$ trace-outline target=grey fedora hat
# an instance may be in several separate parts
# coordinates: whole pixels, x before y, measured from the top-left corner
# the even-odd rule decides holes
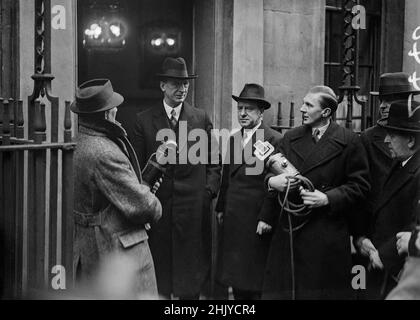
[[[94,79],[84,83],[78,87],[76,91],[75,100],[71,105],[70,108],[74,113],[86,114],[99,112],[106,111],[113,108],[118,106],[123,103],[124,99],[121,95],[113,91],[113,87],[109,79]]]

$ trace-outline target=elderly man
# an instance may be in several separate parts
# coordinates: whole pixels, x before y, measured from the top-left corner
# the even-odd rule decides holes
[[[394,164],[386,178],[381,197],[374,211],[373,228],[369,238],[364,239],[364,244],[362,251],[370,260],[372,269],[368,276],[367,287],[370,299],[383,299],[397,283],[399,274],[404,263],[404,258],[408,250],[408,245],[411,235],[411,230],[416,218],[416,208],[418,204],[418,188],[420,176],[420,103],[413,101],[411,94],[408,99],[391,102],[388,118],[380,119],[377,124],[386,129],[386,135],[384,141],[390,151]]]
[[[219,275],[220,282],[233,288],[234,298],[240,300],[259,299],[261,295],[262,284],[266,259],[271,238],[270,233],[273,223],[265,218],[269,214],[265,211],[272,209],[267,204],[267,193],[264,183],[265,172],[263,163],[261,163],[260,172],[251,173],[252,168],[258,169],[256,162],[262,161],[253,156],[254,146],[257,141],[269,143],[274,146],[278,145],[281,135],[263,124],[263,112],[272,106],[264,97],[264,88],[257,84],[246,84],[239,96],[232,96],[238,104],[238,121],[242,128],[230,138],[230,149],[223,168],[222,185],[216,209],[219,221],[223,226],[223,237]],[[239,154],[241,161],[235,161]],[[245,161],[245,159],[253,159],[253,161]]]
[[[154,266],[147,239],[145,224],[157,221],[161,217],[162,209],[159,200],[153,195],[148,186],[142,184],[142,177],[134,151],[126,136],[124,129],[115,121],[118,106],[123,102],[123,97],[114,91],[109,80],[96,79],[83,84],[78,88],[75,100],[71,106],[71,110],[79,115],[79,134],[77,140],[77,147],[74,157],[74,212],[76,227],[75,231],[74,262],[77,279],[86,285],[95,283],[101,270],[108,269],[103,263],[112,264],[111,257],[118,257],[130,265],[128,271],[126,286],[120,292],[124,298],[157,298],[157,290]],[[107,279],[112,283],[117,283],[117,274],[107,275],[114,279]]]
[[[303,203],[311,212],[305,216],[297,217],[291,213],[286,213],[278,204],[276,212],[284,211],[274,232],[268,258],[263,291],[263,298],[274,299],[346,299],[352,297],[351,284],[351,271],[350,224],[353,220],[352,213],[359,202],[363,201],[370,188],[368,180],[368,166],[365,151],[359,137],[350,131],[337,125],[331,118],[338,106],[337,97],[331,88],[324,86],[316,86],[310,90],[304,98],[301,110],[303,115],[304,125],[290,130],[284,135],[280,145],[280,151],[301,174],[312,182],[314,190],[308,186],[296,190],[296,198],[288,198],[298,205],[299,192]],[[268,187],[277,190],[283,197],[288,186],[288,174],[284,173],[276,176],[268,175]]]
[[[369,229],[372,229],[372,219],[373,211],[378,201],[381,197],[381,191],[386,178],[392,166],[393,160],[389,149],[384,141],[386,134],[386,130],[377,124],[360,134],[367,153],[369,164],[371,184],[371,191],[367,199],[367,203],[360,217],[364,223],[358,224],[364,228],[357,231],[355,239],[355,246],[361,251],[366,251],[366,247],[371,246],[364,236],[369,233]],[[379,82],[379,92],[371,92],[371,96],[378,96],[380,104],[379,108],[380,118],[384,118],[388,116],[391,101],[407,99],[409,95],[416,92],[412,87],[408,80],[409,75],[401,72],[387,73],[381,75]]]
[[[163,217],[158,223],[153,224],[149,233],[152,254],[155,262],[159,294],[170,299],[171,295],[184,299],[198,299],[202,285],[208,273],[209,263],[208,239],[210,232],[206,227],[210,218],[210,201],[216,197],[219,189],[221,166],[218,160],[218,147],[212,136],[212,124],[205,111],[191,106],[185,101],[189,87],[189,80],[197,77],[188,74],[186,64],[183,58],[166,58],[163,63],[161,73],[157,75],[161,79],[160,88],[163,94],[163,99],[162,103],[139,114],[134,130],[133,143],[138,156],[141,167],[145,166],[150,155],[154,153],[159,146],[158,133],[171,129],[178,143],[179,153],[176,164],[171,165],[157,194],[162,203],[163,211]],[[183,159],[185,163],[181,163],[181,155],[193,145],[194,141],[187,140],[188,134],[193,131],[204,133],[208,141],[208,154],[204,154],[206,161],[192,164],[191,159]],[[182,129],[186,132],[185,136],[181,134]]]

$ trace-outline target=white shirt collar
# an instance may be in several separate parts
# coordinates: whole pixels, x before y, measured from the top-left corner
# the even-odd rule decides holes
[[[312,129],[312,135],[313,135],[316,129],[320,130],[319,131],[318,136],[319,140],[324,134],[328,128],[331,122],[331,120],[329,120],[327,124],[321,127],[317,128],[313,128]]]
[[[413,156],[414,155],[411,156],[407,159],[401,163],[401,166],[404,167]]]
[[[176,114],[175,115],[176,120],[178,121],[180,114],[182,106],[182,103],[181,103],[177,106],[173,108],[174,107],[169,106],[164,100],[163,103],[163,104],[167,115],[169,119],[172,117],[172,110],[175,110]]]
[[[249,141],[257,130],[258,130],[262,123],[262,120],[260,120],[260,121],[254,128],[250,129],[244,129],[243,136],[244,139],[243,142],[244,147]]]

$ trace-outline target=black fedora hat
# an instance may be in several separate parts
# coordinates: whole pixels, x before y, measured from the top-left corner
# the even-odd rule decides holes
[[[79,86],[77,90],[76,89],[75,101],[71,104],[70,109],[75,113],[87,114],[100,112],[108,110],[118,106],[123,103],[124,99],[121,95],[113,91],[113,87],[109,79],[95,79],[86,82]]]
[[[408,99],[404,100],[398,100],[391,103],[388,117],[378,120],[378,125],[385,128],[399,131],[416,133],[420,133],[420,102],[414,101],[411,94]]]
[[[161,78],[189,79],[192,79],[197,78],[197,75],[189,75],[187,69],[186,63],[184,59],[180,57],[176,58],[168,57],[163,61],[162,68],[162,72],[156,75]]]
[[[232,95],[232,98],[236,101],[253,101],[258,103],[266,109],[268,109],[271,107],[271,103],[265,100],[265,93],[264,88],[260,85],[253,83],[248,83],[250,84],[245,84],[245,85],[242,91],[239,96]]]
[[[416,91],[412,86],[409,81],[409,75],[403,72],[397,72],[393,73],[386,73],[381,75],[379,81],[379,91],[375,92],[370,92],[371,95],[378,96],[382,97],[383,96],[398,94],[416,94],[420,93],[420,91]]]

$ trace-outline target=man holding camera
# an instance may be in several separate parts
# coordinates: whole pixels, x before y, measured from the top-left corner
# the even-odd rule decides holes
[[[363,199],[370,188],[368,178],[369,172],[365,151],[359,137],[350,131],[338,125],[331,119],[338,106],[337,97],[331,88],[324,86],[316,86],[309,91],[301,108],[304,125],[287,131],[280,145],[280,151],[303,176],[309,179],[314,186],[314,190],[297,189],[302,202],[310,212],[306,217],[289,216],[284,210],[274,234],[268,258],[263,291],[263,298],[272,299],[346,299],[352,297],[351,286],[351,269],[350,226],[353,222],[352,212]],[[284,196],[289,180],[288,175],[283,173],[276,176],[269,174],[267,180],[269,189],[277,191]],[[279,213],[283,209],[278,205],[275,213]],[[291,227],[296,227],[296,231],[290,231]]]

